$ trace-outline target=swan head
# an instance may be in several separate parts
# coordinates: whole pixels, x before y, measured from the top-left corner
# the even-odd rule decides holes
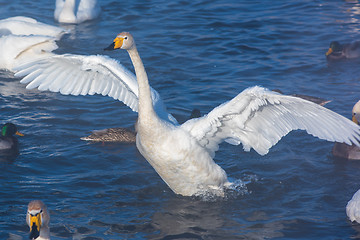
[[[352,112],[352,118],[353,122],[356,122],[354,123],[359,124],[360,120],[360,99],[354,106]]]
[[[30,233],[29,238],[32,239],[36,239],[40,236],[40,232],[43,228],[47,228],[50,220],[50,216],[47,210],[46,206],[42,201],[38,200],[34,200],[29,203],[26,217],[26,221],[28,225],[30,228]]]
[[[128,50],[132,49],[135,45],[135,42],[131,34],[127,32],[123,32],[119,34],[118,34],[116,38],[114,40],[112,44],[111,44],[106,48],[103,50],[110,50],[123,49]]]

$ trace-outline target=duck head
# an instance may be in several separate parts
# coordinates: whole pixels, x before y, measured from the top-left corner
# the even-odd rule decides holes
[[[7,137],[12,136],[15,134],[19,136],[24,136],[24,134],[20,133],[17,129],[17,128],[14,124],[10,123],[7,123],[3,125],[1,131],[1,136]]]

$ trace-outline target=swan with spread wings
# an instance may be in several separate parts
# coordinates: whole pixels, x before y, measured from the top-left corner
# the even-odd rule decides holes
[[[224,195],[224,190],[231,185],[224,170],[212,160],[222,141],[237,145],[242,144],[245,151],[252,149],[263,155],[284,136],[293,130],[301,129],[316,137],[330,141],[342,142],[359,145],[360,133],[360,128],[351,121],[332,111],[316,104],[297,97],[283,95],[258,86],[246,89],[231,100],[220,105],[207,114],[199,118],[191,119],[181,125],[173,123],[159,115],[153,105],[153,95],[144,66],[138,52],[132,34],[123,32],[117,36],[107,50],[122,49],[127,50],[134,66],[137,82],[134,87],[138,92],[138,101],[127,103],[125,97],[123,101],[134,110],[138,110],[138,118],[136,142],[137,147],[146,160],[150,163],[164,181],[175,193],[186,196],[199,195],[206,193],[211,193],[220,196]],[[54,61],[41,61],[27,65],[19,69],[18,76],[26,76],[21,82],[28,83],[26,87],[65,93],[90,94],[99,93],[117,98],[118,94],[114,88],[122,85],[121,78],[115,76],[119,66],[105,67],[100,63],[88,62],[86,66],[72,68],[71,64],[56,63],[56,56]],[[67,69],[72,69],[70,74],[64,73]],[[53,73],[53,77],[48,76]]]

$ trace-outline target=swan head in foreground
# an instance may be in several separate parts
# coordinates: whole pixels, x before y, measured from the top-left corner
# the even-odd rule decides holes
[[[49,226],[50,216],[46,206],[42,201],[38,200],[32,200],[28,205],[28,207],[26,217],[26,221],[28,225],[30,228],[30,233],[29,238],[32,240],[49,240],[50,238],[50,233]]]
[[[135,48],[135,42],[133,36],[128,32],[123,32],[119,34],[118,34],[116,38],[114,39],[113,43],[108,46],[105,50],[113,50],[120,49],[129,50]]]

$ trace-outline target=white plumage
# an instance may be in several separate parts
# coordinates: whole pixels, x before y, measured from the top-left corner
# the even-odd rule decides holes
[[[82,0],[78,1],[72,0],[56,0],[56,4],[55,8],[54,15],[55,20],[61,23],[70,23],[75,24],[94,19],[98,17],[101,11],[99,5],[97,4],[97,0]]]
[[[353,196],[351,200],[348,203],[346,207],[346,212],[348,217],[352,222],[355,221],[359,223],[360,223],[360,190],[358,190]]]
[[[257,86],[245,90],[229,101],[217,107],[208,114],[199,118],[189,120],[182,125],[173,124],[162,119],[153,108],[152,99],[153,92],[148,83],[147,75],[132,37],[129,33],[121,33],[115,39],[111,47],[115,49],[122,48],[128,51],[135,69],[138,85],[138,108],[139,113],[136,144],[140,152],[154,168],[161,177],[174,192],[185,196],[196,195],[208,192],[218,195],[223,195],[224,188],[232,184],[228,182],[226,172],[212,160],[221,142],[225,141],[231,144],[237,145],[241,143],[247,152],[252,148],[262,155],[267,153],[271,147],[290,131],[298,129],[306,130],[310,134],[325,140],[359,144],[360,134],[359,126],[342,116],[314,103],[295,97],[282,95]],[[30,84],[27,87],[37,87],[44,90],[61,91],[63,83],[58,82],[56,78],[52,79],[45,76],[53,71],[51,67],[54,63],[47,65],[39,60],[38,64],[22,67],[17,76],[26,76],[21,82]],[[65,84],[74,87],[64,88],[65,93],[71,92],[75,89],[84,94],[95,93],[111,96],[111,91],[104,91],[105,86],[116,84],[121,85],[120,81],[114,81],[112,76],[116,70],[111,67],[105,66],[100,69],[108,69],[103,73],[97,68],[96,74],[104,75],[99,81],[91,80],[98,84],[83,83],[83,79],[81,86],[76,87],[74,81],[79,77],[70,77],[65,80]],[[82,75],[81,71],[71,73],[75,76]],[[67,67],[63,65],[63,72]],[[77,69],[84,68],[77,65]],[[88,71],[93,72],[92,68]]]
[[[20,82],[27,84],[27,89],[37,88],[42,91],[47,90],[54,92],[59,92],[65,95],[87,95],[100,94],[109,96],[124,103],[137,113],[138,109],[138,87],[135,75],[127,69],[118,61],[106,56],[96,55],[85,56],[85,55],[64,54],[62,55],[54,55],[45,59],[41,59],[37,61],[32,61],[14,68],[16,69],[15,77],[24,77]],[[160,117],[177,125],[176,119],[172,115],[167,112],[165,105],[157,91],[151,88],[151,95],[155,110]]]
[[[0,69],[5,69],[13,71],[13,68],[24,63],[53,55],[52,51],[58,48],[55,41],[61,38],[62,35],[66,33],[64,29],[39,22],[34,19],[26,17],[19,16],[0,20]]]

